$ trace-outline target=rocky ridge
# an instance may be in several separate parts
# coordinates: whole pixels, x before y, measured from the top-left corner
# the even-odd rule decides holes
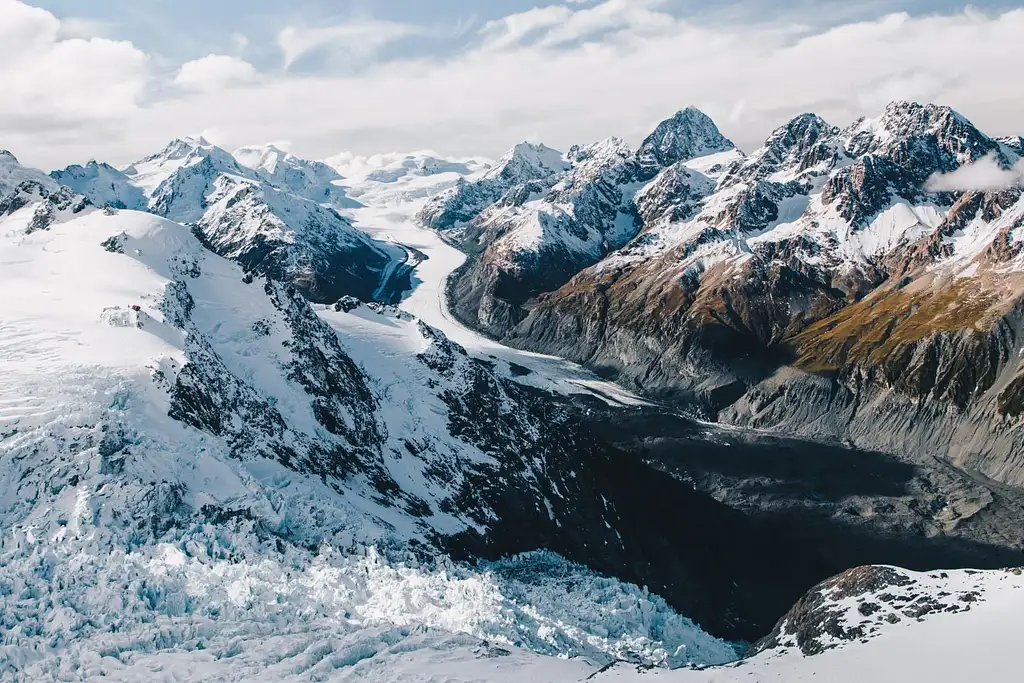
[[[559,287],[579,271],[631,242],[640,228],[634,196],[658,170],[712,153],[731,153],[735,148],[703,113],[690,107],[659,125],[637,152],[615,137],[591,145],[574,147],[565,155],[561,172],[552,172],[554,165],[517,165],[514,173],[503,175],[501,162],[481,181],[463,184],[429,201],[418,217],[425,225],[440,231],[472,258],[453,281],[450,302],[457,317],[499,338],[525,318],[524,304],[535,296]],[[447,221],[437,218],[456,205],[462,208]],[[495,173],[504,179],[499,185],[493,181]],[[516,159],[518,147],[505,158]]]
[[[719,161],[721,154],[671,163],[634,193],[635,235],[619,248],[610,248],[560,286],[525,277],[504,287],[517,292],[494,325],[474,313],[484,257],[460,273],[449,290],[459,317],[513,345],[578,361],[649,395],[677,401],[722,420],[821,439],[848,440],[862,447],[926,458],[937,451],[955,465],[1005,483],[1024,484],[1017,402],[1019,274],[1024,268],[1018,234],[1024,214],[1020,191],[930,192],[929,179],[989,158],[1007,169],[1020,158],[1012,140],[990,138],[949,107],[895,101],[877,118],[860,120],[841,130],[808,113],[775,130],[760,150]]]

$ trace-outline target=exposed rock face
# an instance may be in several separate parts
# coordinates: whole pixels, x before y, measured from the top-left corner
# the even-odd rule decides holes
[[[675,162],[634,194],[637,236],[575,274],[563,285],[540,294],[514,279],[480,278],[481,266],[468,267],[451,288],[453,308],[467,321],[513,345],[574,359],[647,394],[675,399],[731,422],[831,439],[849,439],[860,446],[924,458],[940,453],[953,463],[1005,482],[1024,485],[1020,457],[1019,302],[1022,294],[1024,205],[1020,191],[931,193],[927,180],[992,155],[1005,168],[1020,159],[1013,139],[993,140],[950,108],[896,101],[876,119],[858,121],[842,131],[811,114],[800,115],[775,131],[761,149],[718,166],[699,160]],[[494,322],[470,314],[489,287],[519,292]],[[643,159],[658,160],[658,149],[697,149],[707,137],[698,133],[692,145],[649,145]]]
[[[715,184],[713,180],[694,170],[687,167],[684,162],[678,162],[669,166],[637,194],[635,201],[639,218],[644,225],[652,225],[660,221],[683,221],[693,216],[698,211],[703,200],[714,192]]]
[[[22,210],[32,212],[25,222],[24,232],[29,233],[39,230],[44,230],[60,220],[66,220],[80,213],[91,205],[90,201],[84,196],[77,194],[70,189],[59,185],[40,171],[22,166],[14,155],[5,150],[0,150],[0,217],[11,215]]]
[[[461,180],[455,186],[430,200],[421,211],[418,217],[423,224],[437,230],[447,230],[474,219],[491,204],[500,200],[511,190],[533,183],[539,188],[549,187],[551,180],[570,166],[561,153],[543,145],[524,142],[517,145],[503,157],[479,180],[472,182]],[[523,194],[520,188],[516,194]]]
[[[688,160],[734,149],[733,143],[724,137],[710,117],[694,107],[689,107],[678,112],[671,118],[661,122],[643,142],[637,152],[637,160],[646,175],[652,177],[663,169],[679,162]]]
[[[676,216],[692,208],[713,189],[711,179],[683,165],[694,158],[735,149],[705,114],[690,108],[661,123],[636,152],[620,140],[612,138],[596,144],[571,149],[560,173],[549,174],[555,164],[516,165],[514,173],[505,173],[508,163],[500,164],[481,181],[452,189],[429,204],[419,216],[426,226],[446,231],[446,235],[472,257],[452,285],[451,299],[456,316],[493,335],[503,336],[526,316],[525,303],[538,294],[558,288],[579,271],[624,246],[638,234],[644,218],[638,216],[637,192],[663,169],[672,168],[648,193],[647,216],[664,211]],[[505,158],[517,159],[519,147]]]

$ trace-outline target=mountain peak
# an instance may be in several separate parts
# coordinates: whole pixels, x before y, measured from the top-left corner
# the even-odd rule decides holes
[[[562,158],[562,153],[542,143],[533,143],[526,141],[522,141],[514,146],[504,158],[519,158],[532,161],[538,160],[549,161],[554,158]]]
[[[628,144],[621,138],[612,136],[600,141],[588,145],[574,146],[570,151],[568,157],[574,161],[579,161],[601,155],[612,154],[631,154],[632,151]]]
[[[1013,150],[1018,154],[1024,155],[1024,136],[1017,135],[1015,136],[1008,136],[997,139],[1000,142]]]
[[[193,147],[209,147],[214,146],[206,139],[201,135],[196,136],[185,136],[177,140],[176,142],[180,142]]]
[[[672,117],[661,122],[643,142],[637,154],[638,160],[648,173],[654,173],[678,162],[734,149],[735,145],[722,135],[714,121],[705,113],[693,106],[677,111]]]
[[[783,130],[795,130],[826,129],[837,130],[818,115],[810,112],[806,112],[797,115],[784,125],[776,130],[776,132]]]
[[[16,190],[21,183],[28,181],[36,183],[50,191],[56,191],[57,185],[51,178],[40,170],[22,165],[12,153],[6,150],[0,150],[0,199]]]
[[[288,152],[271,143],[256,145],[245,146],[235,150],[232,156],[242,165],[255,170],[263,170],[273,175],[282,161],[296,158]]]
[[[900,145],[916,138],[932,138],[943,159],[938,170],[948,171],[961,164],[976,160],[998,149],[998,143],[980,131],[972,122],[949,106],[903,101],[890,102],[879,117],[872,119],[862,119],[856,122],[845,131],[847,153],[854,157],[894,145]]]
[[[567,170],[569,166],[562,153],[541,143],[532,143],[524,141],[517,144],[498,161],[483,178],[500,178],[511,184],[528,180],[546,177]]]
[[[948,106],[932,104],[923,104],[911,101],[893,101],[887,105],[880,121],[889,130],[903,128],[916,133],[952,122],[974,126],[968,119]]]

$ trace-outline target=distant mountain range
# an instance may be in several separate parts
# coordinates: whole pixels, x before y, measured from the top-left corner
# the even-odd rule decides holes
[[[371,300],[387,288],[385,280],[395,271],[393,263],[407,258],[400,247],[375,241],[355,228],[338,211],[357,206],[336,183],[341,177],[336,170],[322,162],[302,160],[273,146],[239,148],[233,155],[199,137],[174,140],[165,149],[119,170],[92,160],[84,166],[75,165],[51,174],[56,181],[87,197],[94,205],[147,211],[196,228],[198,235],[217,253],[237,261],[250,271],[289,281],[312,300],[333,302],[345,294]]]
[[[1006,483],[1024,485],[1024,434],[1019,419],[1024,410],[1021,319],[1024,303],[1024,206],[1021,187],[951,188],[928,180],[979,164],[1008,171],[1021,161],[1021,138],[991,138],[949,107],[894,101],[877,117],[839,128],[812,114],[800,115],[773,132],[763,146],[747,155],[737,151],[706,115],[690,108],[665,121],[634,151],[617,139],[566,153],[561,169],[551,151],[545,166],[520,162],[501,184],[493,176],[449,190],[432,200],[421,213],[423,223],[445,232],[473,258],[450,285],[451,305],[461,320],[513,346],[570,358],[647,395],[675,401],[714,419],[927,458],[938,453],[956,465]],[[502,163],[523,157],[518,147]]]

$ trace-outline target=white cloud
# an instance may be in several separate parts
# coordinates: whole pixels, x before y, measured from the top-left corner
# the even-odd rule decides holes
[[[324,49],[349,61],[357,63],[368,59],[384,46],[401,38],[416,34],[421,30],[414,25],[370,19],[362,19],[326,27],[312,28],[289,26],[281,30],[278,36],[278,44],[284,56],[284,66],[288,68],[301,57],[319,49]]]
[[[58,36],[63,39],[68,38],[80,38],[107,37],[110,31],[110,27],[108,23],[92,19],[77,17],[66,17],[61,19],[59,23]]]
[[[613,39],[617,35],[627,34],[631,37],[641,37],[649,34],[654,35],[673,28],[677,23],[670,14],[657,11],[658,7],[666,5],[667,0],[608,0],[594,6],[575,10],[568,21],[552,30],[542,43],[552,46],[592,38],[611,31]]]
[[[55,155],[66,148],[67,141],[87,131],[98,134],[113,129],[137,111],[138,103],[147,79],[147,56],[130,43],[97,38],[63,38],[68,28],[50,13],[14,0],[0,0],[0,109],[0,145],[8,147],[28,147],[25,156],[45,155],[49,149]],[[72,22],[72,33],[83,27]]]
[[[247,35],[236,32],[231,34],[231,40],[237,52],[243,52],[248,48],[250,41]]]
[[[186,90],[205,91],[212,91],[225,88],[231,85],[248,82],[254,80],[256,76],[256,71],[252,65],[238,57],[223,55],[210,54],[202,58],[188,62],[182,65],[174,80],[175,85]]]
[[[1011,168],[1001,167],[994,155],[988,155],[973,163],[963,166],[947,174],[935,174],[927,181],[927,189],[932,192],[955,191],[998,191],[1018,187],[1024,187],[1024,159]]]
[[[809,110],[840,126],[862,115],[877,115],[888,100],[909,98],[950,104],[992,135],[1019,133],[1024,121],[1024,99],[1016,85],[1024,58],[1024,9],[989,15],[977,12],[915,17],[899,14],[824,30],[784,25],[700,24],[671,17],[657,0],[608,0],[528,11],[489,24],[466,45],[436,56],[373,62],[372,57],[386,44],[415,33],[441,40],[436,30],[369,20],[320,29],[286,29],[278,38],[287,65],[315,50],[329,50],[342,59],[359,60],[364,68],[335,75],[284,71],[247,84],[200,91],[170,91],[171,97],[147,104],[116,130],[117,136],[95,134],[111,129],[96,122],[60,140],[27,122],[19,128],[4,120],[3,131],[18,131],[26,145],[0,141],[34,163],[54,166],[95,156],[121,164],[149,153],[177,134],[206,129],[222,130],[226,147],[279,137],[293,140],[296,155],[321,157],[349,148],[362,155],[392,149],[434,148],[447,155],[497,154],[528,135],[560,148],[619,134],[636,144],[654,123],[689,103],[704,108],[741,147],[751,149],[791,116]],[[0,69],[6,68],[5,52],[45,51],[54,39],[45,39],[43,48],[26,48],[31,30],[5,36],[4,20],[0,21]],[[116,83],[120,67],[102,67],[99,80]],[[10,49],[4,37],[22,46]]]
[[[564,5],[553,5],[532,9],[488,22],[481,31],[487,49],[504,49],[529,44],[551,48],[603,36],[606,40],[624,32],[638,36],[670,28],[676,22],[670,15],[657,11],[658,7],[666,4],[666,0],[607,0],[594,6],[574,8]]]
[[[504,49],[518,44],[529,36],[535,36],[538,32],[563,24],[573,16],[573,10],[563,6],[550,6],[541,8],[535,8],[500,19],[488,21],[482,28],[480,32],[486,42],[486,47],[490,49]]]

